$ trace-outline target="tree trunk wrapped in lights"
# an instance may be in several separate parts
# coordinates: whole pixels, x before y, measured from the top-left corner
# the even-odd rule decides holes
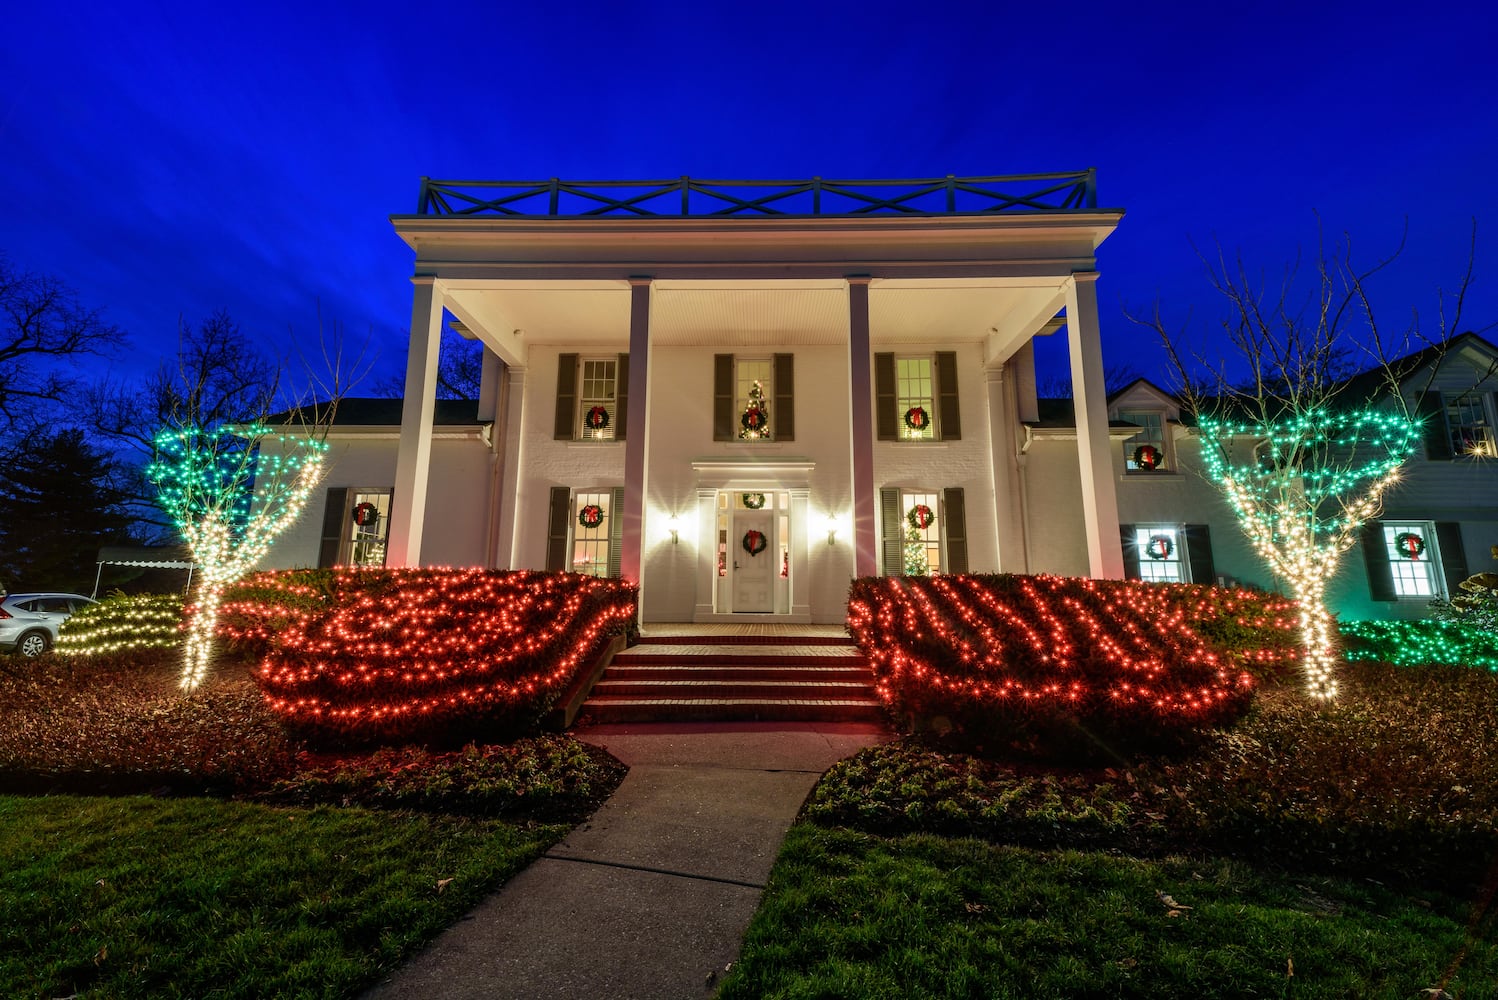
[[[174,521],[200,567],[196,597],[189,611],[181,687],[191,693],[204,679],[211,659],[217,619],[225,588],[247,572],[266,554],[275,538],[298,518],[322,474],[326,443],[311,433],[277,433],[264,423],[164,430],[156,438],[157,459],[148,468],[148,476],[158,490],[158,501]]]

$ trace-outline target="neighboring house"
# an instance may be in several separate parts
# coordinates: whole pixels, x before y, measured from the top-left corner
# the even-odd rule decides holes
[[[894,182],[424,183],[419,214],[392,218],[396,231],[417,253],[405,400],[343,400],[333,429],[325,493],[275,547],[268,565],[467,565],[621,575],[640,582],[643,621],[843,621],[850,578],[920,568],[944,572],[1039,572],[1268,583],[1222,500],[1194,471],[1194,445],[1172,396],[1141,380],[1107,399],[1097,327],[1095,253],[1123,215],[1098,208],[1092,173]],[[1493,465],[1449,456],[1419,463],[1388,509],[1399,525],[1429,532],[1446,571],[1458,566],[1444,524],[1457,523],[1472,562],[1494,542]],[[435,400],[437,349],[444,322],[484,345],[482,398],[464,403]],[[1036,399],[1032,339],[1064,330],[1079,404]],[[1466,398],[1441,403],[1463,440],[1492,428],[1491,394],[1482,419]],[[1370,616],[1417,606],[1415,597],[1381,604],[1353,599],[1362,580],[1335,604]],[[1158,469],[1130,468],[1141,442],[1162,451]],[[1173,539],[1167,559],[1139,558],[1157,534]],[[1420,488],[1429,466],[1443,486]]]
[[[1446,597],[1466,576],[1489,567],[1498,535],[1498,347],[1470,332],[1453,338],[1444,350],[1430,349],[1397,361],[1408,407],[1425,419],[1423,447],[1404,467],[1400,482],[1386,494],[1381,519],[1369,524],[1332,584],[1327,604],[1345,619],[1422,617],[1431,598]],[[1215,486],[1204,478],[1192,422],[1169,392],[1142,378],[1110,396],[1117,497],[1126,574],[1134,578],[1274,585],[1266,568],[1247,543],[1235,516]],[[1062,461],[1074,438],[1069,400],[1039,400],[1039,418],[1029,424],[1026,463],[1026,503],[1052,516],[1032,523],[1037,566],[1072,575],[1086,572],[1085,556],[1071,536],[1081,511],[1071,496],[1077,485],[1075,473]],[[1376,372],[1354,378],[1344,398],[1363,399],[1376,387]],[[1401,549],[1394,540],[1409,533],[1422,543]]]

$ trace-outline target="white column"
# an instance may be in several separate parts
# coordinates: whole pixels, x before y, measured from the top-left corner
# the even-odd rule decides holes
[[[1066,289],[1066,319],[1079,457],[1081,489],[1090,574],[1095,578],[1123,579],[1124,574],[1116,494],[1116,480],[1111,446],[1095,287],[1097,272],[1074,273]]]
[[[640,608],[644,606],[643,583],[641,576],[645,501],[647,481],[649,425],[650,311],[651,278],[630,277],[631,297],[630,311],[628,428],[625,453],[625,484],[622,537],[621,576],[641,585]]]
[[[1017,413],[1014,398],[1015,392],[1010,363],[985,370],[989,415],[993,483],[996,515],[998,572],[1025,573],[1020,503],[1018,499],[1018,472],[1015,458]]]
[[[522,420],[526,384],[527,368],[509,367],[506,373],[506,387],[504,395],[504,411],[496,425],[503,428],[501,469],[502,477],[496,498],[499,520],[494,565],[498,569],[524,568],[515,550],[518,519],[527,512],[521,510],[518,485],[520,476],[523,429]],[[533,568],[544,566],[544,557]]]
[[[810,510],[810,489],[794,488],[789,490],[790,512],[789,522],[791,535],[790,548],[791,572],[790,579],[789,614],[808,621],[811,613],[809,598],[811,578],[811,546],[818,533],[825,537],[825,528],[815,522]]]
[[[717,530],[717,490],[698,488],[696,493],[697,540],[696,544],[697,572],[697,586],[694,613],[694,621],[705,621],[716,612],[718,535]]]
[[[855,553],[854,567],[856,576],[872,576],[878,573],[878,541],[875,530],[875,499],[873,479],[873,428],[869,307],[869,276],[852,276],[847,279],[849,284],[849,353],[853,545]]]
[[[443,312],[442,297],[435,292],[434,277],[413,276],[414,296],[402,417],[386,563],[394,568],[419,566],[428,485],[438,359]]]

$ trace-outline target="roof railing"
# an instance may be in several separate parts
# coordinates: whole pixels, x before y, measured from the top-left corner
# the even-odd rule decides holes
[[[1065,212],[1094,210],[1097,206],[1095,168],[1086,171],[982,177],[886,180],[701,180],[685,176],[672,180],[616,181],[465,181],[422,179],[417,216],[599,217],[815,216],[898,215],[983,215],[1007,212]]]

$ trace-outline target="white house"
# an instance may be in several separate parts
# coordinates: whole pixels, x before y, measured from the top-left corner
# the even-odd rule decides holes
[[[1094,174],[1087,173],[876,182],[424,183],[418,214],[393,217],[396,232],[415,250],[414,301],[405,400],[348,400],[341,406],[324,503],[277,544],[275,564],[477,565],[619,574],[639,581],[644,622],[842,622],[849,579],[919,565],[938,571],[1035,572],[1269,583],[1214,490],[1195,473],[1194,441],[1173,397],[1144,380],[1108,399],[1098,338],[1096,252],[1124,213],[1096,207]],[[1336,606],[1378,616],[1423,602],[1498,541],[1495,465],[1472,454],[1419,460],[1413,479],[1434,484],[1394,495],[1389,522],[1426,533],[1440,557],[1426,584],[1396,583],[1397,599],[1346,576]],[[477,404],[434,399],[440,329],[447,322],[484,345],[484,386]],[[1455,395],[1426,407],[1492,447],[1493,382],[1476,392],[1460,372],[1438,385]],[[1037,400],[1032,342],[1036,336],[1066,336],[1076,402]],[[1163,532],[1172,540],[1170,558],[1140,560],[1140,544]],[[1493,347],[1474,337],[1454,358],[1478,366]],[[1159,448],[1157,468],[1141,469],[1132,457],[1143,443]]]

